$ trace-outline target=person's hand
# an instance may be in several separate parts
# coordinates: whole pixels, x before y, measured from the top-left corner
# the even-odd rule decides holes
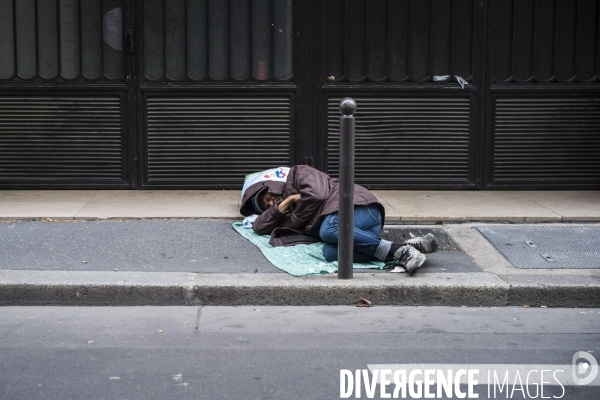
[[[300,198],[300,194],[296,194],[289,196],[280,203],[278,207],[280,212],[284,212],[288,210],[288,209],[291,205],[296,203]]]
[[[287,214],[281,221],[279,225],[279,227],[288,228],[294,228],[293,224],[292,223],[291,218],[289,214]]]

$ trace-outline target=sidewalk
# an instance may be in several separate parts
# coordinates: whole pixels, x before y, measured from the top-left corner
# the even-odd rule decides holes
[[[558,222],[600,222],[600,191],[381,191],[372,191],[386,207],[386,223],[397,224],[453,222],[500,222],[523,223]],[[0,190],[0,218],[6,220],[31,219],[82,219],[87,220],[111,218],[117,219],[136,218],[192,218],[239,219],[239,207],[241,199],[239,191],[198,190],[188,191],[179,190],[169,191],[154,190],[120,191],[54,191]]]
[[[231,221],[241,219],[238,213],[240,197],[237,191],[0,191],[0,305],[38,305],[49,304],[82,305],[333,305],[356,303],[360,297],[371,299],[374,305],[415,305],[593,307],[600,307],[600,269],[516,269],[473,227],[480,225],[504,223],[597,224],[600,220],[600,191],[475,192],[467,191],[373,191],[387,209],[386,225],[442,226],[463,249],[462,258],[448,253],[432,254],[420,272],[413,277],[381,271],[355,271],[353,281],[338,280],[336,274],[297,278],[283,273],[271,266],[254,247],[231,228]],[[69,231],[102,234],[81,242]],[[195,257],[187,257],[187,252],[195,252]],[[152,225],[152,235],[146,228]],[[83,265],[83,254],[88,258]]]

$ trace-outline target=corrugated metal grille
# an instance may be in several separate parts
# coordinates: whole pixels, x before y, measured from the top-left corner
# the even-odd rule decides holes
[[[76,96],[62,97],[50,96],[30,97],[10,95],[0,97],[0,181],[6,181],[23,183],[43,181],[44,183],[76,181],[82,183],[107,179],[122,179],[123,171],[121,101],[120,97],[84,97]]]
[[[290,97],[216,97],[194,98],[157,97],[153,96],[148,98],[148,175],[149,183],[168,184],[177,182],[226,188],[241,188],[244,176],[249,173],[276,166],[288,165],[290,161]]]
[[[500,98],[496,100],[493,173],[494,183],[502,182],[535,184],[568,183],[598,183],[600,179],[600,98],[542,98],[532,99]]]
[[[355,181],[361,184],[379,184],[388,185],[453,182],[468,183],[469,163],[469,118],[470,106],[468,97],[390,98],[357,98],[355,153]],[[330,174],[336,177],[339,173],[339,98],[330,98],[328,105],[328,169]]]

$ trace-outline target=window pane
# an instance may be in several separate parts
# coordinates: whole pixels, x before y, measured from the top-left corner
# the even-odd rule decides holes
[[[536,4],[534,28],[533,61],[533,72],[536,79],[539,82],[547,81],[552,79],[554,75],[553,67],[554,63],[554,48],[555,6],[554,0],[538,0]]]
[[[164,4],[163,0],[144,0],[144,21],[145,51],[144,55],[145,75],[149,80],[159,80],[163,78],[164,74],[164,45],[163,34],[164,30],[163,19]]]
[[[389,62],[389,77],[391,81],[401,81],[408,78],[408,0],[395,0],[390,3],[389,13],[390,11],[388,29],[390,51]]]
[[[76,0],[60,0],[60,47],[61,75],[67,79],[72,79],[78,77],[80,69],[79,60],[79,28],[78,5]]]
[[[386,78],[387,72],[387,54],[388,50],[387,41],[387,18],[388,14],[387,1],[383,0],[371,0],[366,10],[366,72],[367,78],[373,81],[380,81]]]
[[[575,77],[575,50],[576,16],[577,2],[570,0],[558,0],[557,3],[555,41],[555,74],[560,82],[567,82],[571,80]]]
[[[250,0],[232,0],[230,16],[231,22],[230,33],[231,31],[231,64],[230,68],[232,77],[239,80],[248,78],[250,74]]]
[[[28,79],[32,78],[36,76],[36,53],[35,48],[36,44],[35,31],[35,12],[33,0],[20,0],[15,2],[16,6],[17,62],[17,68],[18,74],[21,78]]]
[[[430,21],[430,5],[429,1],[419,0],[411,0],[409,4],[409,36],[410,62],[409,60],[410,75],[414,81],[424,81],[430,76],[429,71],[429,56],[430,50],[429,43]]]
[[[252,73],[255,78],[259,80],[267,80],[271,75],[271,65],[272,31],[271,23],[272,19],[271,13],[272,7],[270,0],[252,0]]]
[[[89,0],[81,2],[82,34],[82,72],[85,77],[89,79],[96,79],[102,76],[102,28],[102,15],[101,0]]]
[[[520,81],[527,81],[533,76],[532,67],[533,40],[534,0],[520,0],[514,3],[514,14],[516,17],[513,22],[513,56],[512,71],[513,79]]]
[[[38,51],[39,57],[39,74],[42,78],[49,79],[58,76],[58,58],[57,29],[56,0],[38,0],[38,35],[39,47]]]
[[[512,76],[512,41],[513,19],[513,0],[497,0],[495,16],[492,23],[495,24],[494,33],[494,39],[492,43],[494,56],[493,61],[493,78],[502,81],[509,80]]]
[[[346,65],[346,77],[351,82],[361,80],[365,75],[365,0],[348,0],[346,3],[346,10],[345,31],[346,39],[345,43]]]
[[[274,28],[274,57],[273,72],[276,79],[285,80],[292,78],[292,0],[274,0],[273,18]]]
[[[431,24],[430,37],[431,50],[430,71],[432,76],[443,76],[451,74],[450,63],[450,56],[452,32],[452,2],[437,2],[431,10]]]
[[[580,0],[578,4],[578,10],[576,38],[575,65],[577,78],[581,82],[589,81],[594,78],[596,74],[595,67],[596,56],[595,52],[596,44],[596,37],[598,29],[598,0]]]
[[[453,13],[452,32],[451,36],[452,40],[452,53],[451,57],[452,75],[457,75],[465,79],[470,79],[472,76],[472,70],[473,60],[472,56],[473,36],[472,28],[473,14],[473,2],[470,0],[453,0]]]
[[[13,17],[12,0],[0,0],[0,79],[8,79],[14,75],[14,48],[13,25]]]
[[[185,59],[186,53],[186,37],[185,26],[186,0],[167,0],[166,15],[166,49],[166,74],[168,78],[175,80],[180,80],[185,78],[186,74],[186,63]]]
[[[335,80],[343,79],[344,73],[344,0],[328,0],[326,3],[326,50],[325,54],[326,60],[326,76],[331,77]]]
[[[103,38],[104,72],[105,76],[111,79],[118,79],[123,77],[123,64],[124,60],[123,43],[123,25],[122,21],[123,15],[122,0],[103,0]]]
[[[187,23],[188,41],[187,45],[188,71],[188,76],[192,79],[202,79],[206,77],[207,71],[207,12],[207,0],[188,0],[187,7]]]
[[[228,57],[229,52],[228,41],[228,2],[221,0],[209,0],[209,74],[211,78],[219,80],[227,78],[229,74],[228,68],[229,64]]]

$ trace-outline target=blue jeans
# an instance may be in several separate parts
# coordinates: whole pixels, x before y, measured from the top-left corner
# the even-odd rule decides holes
[[[354,206],[354,262],[358,263],[379,260],[384,261],[391,247],[392,242],[380,238],[382,227],[381,215],[378,208],[373,205],[366,206]],[[339,221],[338,212],[327,216],[320,227],[319,236],[325,243],[323,250],[324,257],[329,261],[338,261],[338,237],[339,233],[338,228]]]

